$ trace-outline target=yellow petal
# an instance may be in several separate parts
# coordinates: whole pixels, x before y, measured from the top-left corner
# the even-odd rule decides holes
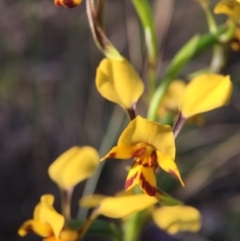
[[[65,221],[63,216],[57,212],[56,211],[53,206],[54,199],[53,195],[43,195],[41,198],[40,202],[36,207],[34,211],[34,218],[37,218],[37,221],[47,224],[51,227],[52,232],[56,238],[59,238],[59,235],[64,225],[64,221]]]
[[[41,222],[37,220],[29,220],[25,222],[24,222],[20,228],[19,227],[18,233],[20,236],[24,236],[30,232],[33,232],[42,237],[47,237],[51,235],[52,233],[52,229],[50,225],[46,223]]]
[[[57,6],[63,6],[69,8],[73,8],[79,5],[82,1],[83,0],[54,0],[54,4]]]
[[[206,112],[225,105],[229,102],[230,97],[232,93],[232,84],[229,76],[224,76],[216,74],[205,74],[196,77],[188,84],[184,93],[180,101],[180,109],[184,117],[187,118],[199,113]]]
[[[236,22],[240,20],[240,3],[238,1],[234,0],[225,0],[221,1],[215,6],[214,11],[215,14],[225,14],[231,18]]]
[[[41,210],[40,214],[40,218],[43,222],[48,224],[51,226],[55,237],[59,238],[60,233],[63,228],[64,224],[64,218],[61,214],[57,213],[55,209],[53,207],[49,206],[48,206],[44,204]]]
[[[140,144],[132,145],[119,145],[114,147],[109,151],[105,157],[101,158],[101,161],[107,158],[125,159],[128,159],[137,157],[143,154],[145,151],[147,147],[147,144],[145,143],[138,143]]]
[[[160,116],[161,117],[165,117],[166,115],[169,111],[173,112],[177,112],[179,108],[179,100],[183,93],[186,87],[186,83],[184,81],[180,80],[175,80],[171,82],[162,102],[158,112]]]
[[[152,146],[166,155],[167,155],[173,158],[175,157],[175,143],[174,138],[171,127],[167,125],[162,125],[156,122],[153,122],[139,116],[138,116],[133,120],[131,121],[122,133],[118,141],[118,145],[134,145],[138,143],[146,143]]]
[[[65,229],[61,232],[60,236],[60,240],[63,241],[74,241],[78,240],[78,231],[75,230]]]
[[[116,60],[104,58],[101,62],[97,70],[96,79],[96,85],[97,89],[102,96],[110,101],[118,104],[125,109],[129,109],[136,103],[143,92],[144,88],[142,81],[137,73],[127,60]]]
[[[172,158],[161,153],[162,152],[157,151],[157,161],[159,166],[165,171],[171,174],[177,178],[181,183],[184,187],[184,184],[181,178],[181,176],[178,169],[176,164]]]
[[[133,213],[136,212],[140,211],[156,203],[157,201],[156,197],[151,197],[145,194],[139,194],[137,195],[124,196],[116,197],[109,197],[104,199],[96,210],[96,214],[101,215],[103,215],[112,218],[121,218]]]
[[[154,170],[152,167],[142,165],[142,164],[135,162],[134,163],[129,172],[127,177],[125,185],[125,189],[126,191],[129,190],[136,185],[140,185],[139,186],[143,192],[144,192],[150,196],[155,196],[156,192],[156,180]]]
[[[42,207],[43,204],[45,204],[49,206],[53,206],[54,200],[54,196],[50,194],[46,194],[41,196],[39,204],[37,205],[36,206],[34,210],[33,216],[34,220],[38,220],[41,221],[40,218],[40,214]]]
[[[181,206],[167,207],[163,207],[156,209],[153,213],[153,218],[156,224],[162,229],[167,231],[168,233],[173,234],[174,234],[181,231],[198,232],[201,226],[201,218],[200,214],[198,210],[192,207],[188,206],[183,206],[179,205]]]
[[[78,147],[76,146],[71,148],[65,152],[54,161],[49,168],[48,171],[50,178],[55,182],[62,188],[66,190],[74,186],[85,179],[91,176],[95,171],[98,166],[99,162],[99,157],[97,151],[93,148],[88,146],[82,147]]]
[[[104,198],[108,197],[107,196],[98,194],[93,194],[95,195],[86,196],[82,197],[79,202],[79,205],[83,207],[93,208],[94,207],[98,206]]]

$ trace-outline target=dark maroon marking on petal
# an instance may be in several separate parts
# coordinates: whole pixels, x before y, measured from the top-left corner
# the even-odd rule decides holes
[[[155,196],[156,192],[156,187],[152,186],[146,179],[142,173],[141,172],[140,179],[142,181],[142,185],[141,186],[146,192],[149,196]]]
[[[137,178],[138,172],[135,173],[135,174],[128,179],[126,180],[125,185],[125,190],[128,189],[129,185],[130,187],[136,178]]]
[[[107,157],[108,158],[115,158],[116,156],[116,152],[114,152],[110,153]]]
[[[132,154],[132,158],[141,156],[145,151],[147,149],[144,147],[142,148],[141,148],[137,150]]]
[[[79,5],[77,4],[75,4],[73,0],[63,0],[63,5],[69,8],[73,8]]]

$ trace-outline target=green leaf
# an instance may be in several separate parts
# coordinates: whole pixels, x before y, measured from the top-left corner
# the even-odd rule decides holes
[[[89,228],[86,233],[85,236],[106,236],[118,241],[121,241],[122,234],[121,233],[113,223],[109,223],[102,220],[94,220]],[[74,219],[70,220],[68,220],[65,225],[67,227],[74,230],[79,230],[82,226],[84,224],[84,220]]]

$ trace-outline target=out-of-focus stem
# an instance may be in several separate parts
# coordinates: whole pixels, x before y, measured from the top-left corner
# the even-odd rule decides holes
[[[79,232],[78,240],[80,240],[85,234],[90,227],[92,223],[95,219],[94,217],[90,216],[85,222],[79,231]]]
[[[71,218],[71,202],[73,190],[73,188],[71,188],[67,190],[61,189],[60,188],[61,196],[62,200],[61,198],[62,213],[66,220],[70,220]]]
[[[102,142],[100,146],[99,151],[100,156],[101,156],[105,155],[107,151],[111,148],[118,134],[125,116],[125,113],[117,106],[116,106],[113,112],[106,131]],[[91,195],[94,193],[96,186],[100,176],[102,170],[104,166],[105,162],[101,162],[98,168],[93,177],[88,179],[85,186],[82,196]],[[79,210],[78,214],[78,218],[85,219],[87,215],[88,209],[83,209],[83,208]]]

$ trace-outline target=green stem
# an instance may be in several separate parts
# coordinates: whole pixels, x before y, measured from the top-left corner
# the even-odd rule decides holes
[[[146,209],[143,211],[139,212],[131,215],[126,222],[124,226],[124,236],[123,240],[126,241],[138,241],[140,237],[144,224],[148,221],[149,215]]]
[[[147,48],[148,60],[148,68],[149,88],[149,97],[151,98],[154,92],[156,87],[157,75],[156,71],[157,65],[157,42],[156,35],[153,23],[153,18],[151,9],[148,0],[132,0],[132,2],[135,8],[141,22],[144,31],[146,47]]]
[[[125,116],[123,111],[119,109],[120,108],[116,106],[110,119],[109,124],[102,142],[100,146],[99,151],[100,156],[101,156],[105,155],[107,151],[111,148],[113,144],[116,139],[122,124]],[[100,176],[102,170],[104,166],[105,162],[101,162],[98,168],[93,177],[88,179],[85,186],[82,196],[91,195],[94,193],[96,186]],[[78,218],[83,219],[85,219],[87,215],[88,209],[81,208],[78,213]]]

